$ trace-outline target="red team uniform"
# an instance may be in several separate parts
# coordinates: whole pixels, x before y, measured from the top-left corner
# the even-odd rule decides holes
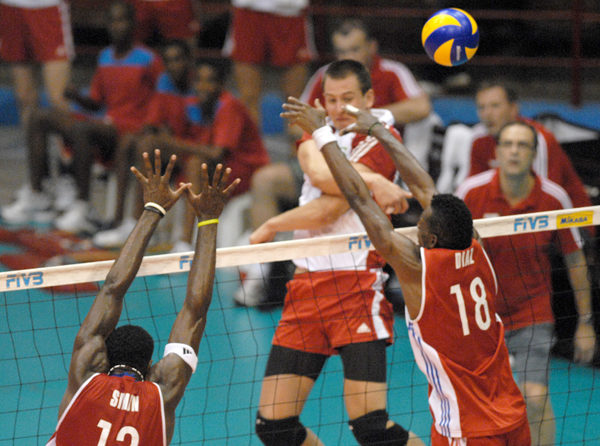
[[[420,313],[413,321],[406,310],[408,331],[416,362],[429,381],[429,403],[434,422],[432,428],[432,446],[463,444],[486,446],[521,446],[530,444],[525,402],[512,376],[508,351],[504,341],[504,327],[495,310],[497,284],[493,267],[480,244],[474,239],[470,247],[462,251],[438,248],[432,249],[420,249],[423,268],[422,282],[424,286]]]
[[[308,0],[233,0],[233,15],[230,28],[223,50],[224,55],[238,62],[254,64],[269,64],[276,67],[289,67],[311,61],[315,55],[312,28],[305,14],[308,4]]]
[[[210,121],[202,115],[202,111],[197,102],[197,98],[192,95],[188,97],[186,107],[187,120],[189,126],[187,139],[193,143],[226,148],[226,152],[220,163],[232,169],[232,177],[240,178],[241,182],[236,189],[233,196],[246,192],[250,189],[251,178],[254,171],[270,162],[268,153],[263,143],[259,130],[243,104],[229,92],[225,91],[220,95],[213,119]]]
[[[134,5],[136,13],[136,39],[141,42],[148,40],[151,36],[154,30],[157,30],[164,39],[178,39],[185,40],[194,37],[199,31],[200,27],[195,17],[192,2],[197,0],[129,0]]]
[[[534,127],[537,131],[538,142],[537,153],[533,166],[535,173],[556,183],[567,191],[575,207],[591,206],[591,202],[581,180],[577,174],[571,162],[552,133],[539,123],[524,117],[519,117],[520,120]],[[495,139],[487,130],[483,124],[479,124],[473,128],[474,133],[470,158],[470,166],[469,177],[496,167],[495,162],[495,150],[497,143]]]
[[[188,127],[185,116],[186,114],[186,104],[188,99],[192,97],[193,93],[189,91],[181,91],[174,83],[167,72],[163,72],[159,77],[155,88],[155,92],[150,102],[145,120],[145,124],[158,128],[166,126],[171,131],[173,136],[183,138],[187,136]]]
[[[71,29],[69,7],[65,1],[59,0],[0,0],[0,57],[7,62],[37,62],[41,63],[60,60],[71,60],[75,54]]]
[[[293,260],[297,267],[307,269],[308,273],[298,274],[289,282],[282,315],[273,339],[273,344],[306,352],[327,355],[337,354],[337,349],[348,344],[386,339],[389,343],[393,342],[393,310],[391,304],[384,298],[383,289],[387,276],[381,269],[385,262],[376,251],[351,251],[346,253]],[[338,144],[350,161],[361,163],[392,181],[395,175],[395,166],[383,147],[375,138],[353,133],[341,136],[336,132]],[[294,230],[294,238],[299,239],[365,232],[364,227],[356,213],[350,209],[333,224],[319,230]],[[321,191],[312,185],[306,175],[299,202],[301,206],[321,196]]]
[[[54,433],[47,445],[52,446],[93,445],[105,446],[125,444],[151,446],[167,446],[162,394],[158,384],[146,381],[136,381],[134,377],[126,376],[110,376],[106,374],[94,374],[80,387],[61,417]]]
[[[577,227],[555,231],[545,231],[486,239],[486,248],[499,273],[498,278],[500,291],[496,303],[496,308],[508,330],[514,330],[536,324],[554,322],[551,304],[552,287],[550,271],[552,271],[549,254],[550,245],[556,244],[565,256],[583,247]],[[464,200],[471,212],[474,219],[548,211],[572,208],[572,203],[566,191],[555,183],[536,174],[535,184],[530,194],[513,208],[504,197],[500,187],[498,171],[494,169],[467,179],[456,191],[456,195]],[[543,224],[541,220],[536,224]]]
[[[115,125],[120,134],[137,132],[145,122],[148,106],[153,95],[156,82],[163,69],[162,59],[146,46],[136,45],[123,57],[117,58],[112,47],[105,48],[99,56],[97,68],[90,87],[90,98],[106,107],[106,121]]]

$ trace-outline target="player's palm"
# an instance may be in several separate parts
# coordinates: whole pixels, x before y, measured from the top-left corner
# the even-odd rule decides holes
[[[217,165],[211,181],[209,178],[207,164],[202,164],[201,175],[200,193],[196,196],[188,187],[186,190],[188,200],[192,206],[197,216],[202,220],[210,219],[219,217],[230,196],[237,187],[241,180],[238,178],[229,185],[229,179],[231,172],[231,168],[226,168],[223,172],[223,166],[220,164]]]

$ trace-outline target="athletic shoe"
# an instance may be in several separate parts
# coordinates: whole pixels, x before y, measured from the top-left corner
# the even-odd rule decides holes
[[[47,221],[47,213],[51,211],[52,202],[49,196],[45,193],[32,190],[30,186],[25,186],[18,191],[16,200],[11,204],[2,208],[2,219],[6,222],[16,224],[21,224],[26,223],[32,220],[41,221]]]
[[[53,205],[55,210],[62,212],[67,210],[71,204],[77,200],[78,193],[74,179],[69,175],[61,175],[52,183],[52,193],[54,197],[54,201]]]
[[[121,247],[125,242],[130,234],[133,230],[136,224],[136,220],[131,218],[125,218],[119,226],[111,230],[101,231],[94,235],[92,241],[95,246],[103,248],[114,248]]]
[[[68,208],[63,215],[57,218],[54,222],[55,227],[60,230],[73,233],[83,233],[81,232],[93,233],[97,230],[97,226],[88,217],[90,213],[90,206],[86,201],[80,200],[75,200]]]
[[[174,245],[170,252],[171,253],[182,253],[189,252],[194,250],[194,248],[191,244],[181,240],[178,240]]]
[[[235,303],[242,306],[253,307],[261,306],[266,300],[266,291],[265,284],[269,275],[270,264],[253,264],[240,266],[240,273],[244,276],[241,284],[234,294],[234,299]]]

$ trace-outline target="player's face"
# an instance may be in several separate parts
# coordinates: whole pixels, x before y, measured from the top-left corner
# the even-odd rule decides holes
[[[492,135],[496,136],[501,128],[507,123],[515,120],[518,115],[518,109],[517,104],[509,102],[506,93],[502,87],[493,87],[488,89],[478,92],[476,96],[476,103],[478,115],[480,120],[487,128]]]
[[[417,225],[418,232],[417,235],[419,246],[426,248],[432,248],[432,240],[431,233],[428,221],[432,214],[432,209],[429,205],[422,213]]]
[[[522,125],[515,124],[504,128],[499,136],[499,140],[496,149],[496,156],[501,174],[508,176],[519,176],[528,175],[531,170],[536,153],[536,149],[534,146],[534,135],[529,127]]]
[[[333,47],[337,60],[348,59],[356,61],[361,63],[368,68],[370,67],[377,50],[375,41],[369,41],[363,31],[358,29],[355,29],[346,35],[334,34],[332,38]]]
[[[189,74],[191,62],[186,56],[185,51],[178,46],[173,45],[166,48],[164,55],[165,67],[170,76],[176,83],[185,82]]]
[[[215,100],[220,96],[222,85],[214,68],[208,65],[202,65],[195,70],[194,89],[200,104],[203,104]]]
[[[362,93],[358,79],[354,74],[352,74],[343,79],[333,79],[329,77],[325,77],[323,86],[324,104],[327,114],[333,122],[335,128],[340,130],[355,122],[356,118],[346,113],[343,108],[346,105],[351,105],[357,108],[365,110],[371,107],[373,103],[373,89],[369,90],[364,94]]]
[[[130,41],[133,37],[134,22],[132,20],[128,15],[126,8],[122,5],[118,4],[114,4],[110,10],[109,33],[113,44],[118,44]]]

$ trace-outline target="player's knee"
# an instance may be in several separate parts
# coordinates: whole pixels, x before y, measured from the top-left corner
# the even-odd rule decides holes
[[[387,411],[383,410],[376,410],[348,422],[350,427],[358,443],[362,446],[405,446],[409,438],[409,433],[401,426],[395,423],[390,427],[387,426],[389,419]]]
[[[275,420],[266,419],[258,411],[256,422],[256,434],[265,446],[277,446],[281,445],[300,446],[306,438],[307,434],[306,428],[299,422],[298,416]]]

